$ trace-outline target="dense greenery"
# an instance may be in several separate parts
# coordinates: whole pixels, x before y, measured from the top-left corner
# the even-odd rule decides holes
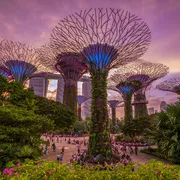
[[[84,120],[86,121],[76,121],[74,125],[74,133],[80,135],[84,134],[88,134],[89,133],[90,125],[90,121],[88,120]]]
[[[180,167],[178,166],[166,165],[160,162],[151,161],[148,164],[135,166],[131,165],[124,167],[120,164],[116,167],[104,166],[106,167],[98,166],[94,167],[90,167],[86,164],[84,168],[78,165],[70,166],[58,164],[55,162],[39,162],[27,161],[29,162],[22,165],[18,164],[12,167],[10,163],[9,167],[3,171],[4,172],[0,175],[0,179],[3,180],[9,179],[10,180],[16,179],[21,180],[38,180],[49,179],[53,180],[57,179],[72,180],[122,180],[120,179],[147,180],[149,179],[154,180],[180,180]],[[135,171],[131,171],[134,167]]]
[[[156,126],[154,130],[152,131],[150,131],[151,138],[154,143],[158,146],[158,148],[163,155],[168,158],[173,158],[180,159],[180,102],[177,102],[176,104],[168,106],[166,112],[162,112],[158,114],[155,117]]]
[[[59,102],[56,102],[52,100],[50,100],[46,98],[38,96],[36,96],[35,99],[35,107],[36,107],[34,112],[37,114],[45,116],[54,121],[55,125],[55,129],[62,129],[60,130],[67,129],[72,128],[72,127],[77,119],[77,118],[74,112],[66,107],[66,106]]]
[[[127,135],[131,137],[140,136],[147,136],[148,131],[149,129],[153,129],[154,127],[154,122],[150,120],[153,118],[151,116],[147,116],[145,117],[140,118],[136,119],[133,119],[130,124],[130,126],[124,121],[120,122],[122,123],[121,126],[121,132],[125,135]]]
[[[59,102],[56,102],[43,97],[35,96],[32,89],[24,89],[23,85],[20,84],[15,82],[8,83],[4,78],[0,77],[0,83],[1,87],[0,90],[1,96],[0,101],[1,99],[1,104],[9,104],[9,103],[19,107],[24,108],[28,110],[32,110],[37,114],[48,117],[50,119],[55,123],[55,129],[57,129],[72,128],[72,124],[73,125],[77,119],[77,118],[74,112],[66,107],[66,106]],[[8,95],[5,97],[2,95],[5,91]]]
[[[9,82],[1,76],[0,77],[0,127],[0,160],[0,170],[5,166],[7,162],[14,160],[14,161],[18,160],[22,161],[26,158],[35,159],[42,154],[40,147],[39,145],[43,143],[40,137],[44,133],[54,129],[54,122],[55,124],[55,129],[66,129],[72,128],[72,126],[76,120],[76,117],[74,113],[61,103],[55,102],[42,97],[35,96],[32,89],[24,89],[23,85],[16,82]]]
[[[109,124],[107,106],[107,78],[108,72],[101,70],[97,70],[92,68],[90,71],[91,75],[92,91],[91,112],[91,122],[89,141],[89,145],[88,150],[89,154],[97,155],[98,154],[102,154],[106,156],[111,154],[112,153],[110,137],[109,130]]]
[[[16,159],[22,160],[26,158],[29,158],[34,159],[41,155],[40,145],[42,142],[40,139],[42,133],[44,133],[53,128],[53,122],[47,118],[34,114],[34,112],[23,109],[16,106],[9,105],[7,106],[1,106],[0,109],[0,143],[1,141],[0,148],[0,169],[5,166],[6,163],[13,160],[18,160]]]

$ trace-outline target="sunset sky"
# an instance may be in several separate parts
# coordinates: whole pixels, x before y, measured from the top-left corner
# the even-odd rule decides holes
[[[59,21],[61,19],[68,15],[81,10],[88,9],[92,7],[112,7],[127,10],[141,17],[148,25],[152,33],[152,40],[149,49],[142,58],[149,61],[154,62],[162,63],[170,67],[170,74],[165,79],[174,76],[180,75],[180,0],[0,0],[0,40],[6,39],[14,41],[17,41],[28,44],[35,47],[39,47],[48,42],[52,30]],[[155,84],[153,84],[147,94],[147,96],[150,102],[149,107],[155,106],[158,110],[160,101],[164,100],[168,102],[175,102],[177,96],[172,93],[164,92],[155,89]]]

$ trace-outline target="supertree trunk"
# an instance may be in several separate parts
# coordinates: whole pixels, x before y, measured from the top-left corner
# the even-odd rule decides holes
[[[116,126],[116,107],[111,107],[112,113],[112,123],[113,127]]]
[[[98,154],[108,155],[112,154],[111,141],[110,142],[109,124],[108,119],[107,100],[107,77],[108,73],[105,71],[91,71],[92,85],[92,96],[91,113],[92,113],[91,117],[92,123],[90,131],[89,144],[88,150],[89,154],[97,155]]]
[[[124,99],[124,117],[125,123],[129,123],[128,124],[132,121],[133,118],[132,113],[132,103],[131,105],[132,94],[128,94]]]
[[[135,119],[143,117],[146,117],[148,114],[147,108],[147,104],[143,103],[139,104],[136,104],[134,107],[135,115]]]
[[[64,89],[63,102],[66,106],[75,112],[76,115],[77,113],[77,82],[72,81],[74,82],[71,81],[73,80],[66,80],[66,82],[64,86]]]
[[[135,115],[135,119],[137,118],[144,117],[148,115],[147,107],[147,103],[146,99],[145,92],[142,91],[144,90],[141,90],[137,91],[134,95],[134,107]]]
[[[81,112],[81,105],[82,104],[78,105],[78,117],[79,121],[82,121]]]

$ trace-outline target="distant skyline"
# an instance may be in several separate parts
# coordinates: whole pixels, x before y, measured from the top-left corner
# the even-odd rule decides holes
[[[162,63],[170,67],[170,74],[161,80],[161,81],[178,74],[180,75],[180,0],[102,0],[37,0],[0,0],[0,40],[6,39],[14,41],[18,41],[35,47],[36,48],[46,43],[48,43],[52,30],[60,20],[66,16],[79,11],[91,8],[106,7],[118,8],[129,11],[137,15],[147,23],[152,33],[152,40],[148,50],[141,59],[153,62]],[[169,103],[173,102],[177,100],[177,96],[173,93],[160,91],[155,89],[156,83],[151,86],[151,90],[147,92],[147,97],[149,101],[149,107],[155,107],[155,109],[159,110],[160,101],[163,100]],[[120,114],[122,110],[118,109],[118,114]]]

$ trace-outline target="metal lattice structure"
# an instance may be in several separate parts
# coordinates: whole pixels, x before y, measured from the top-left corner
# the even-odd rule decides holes
[[[174,77],[176,78],[172,78],[163,82],[156,86],[157,89],[165,91],[173,92],[179,94],[180,94],[180,77]]]
[[[106,9],[100,8],[98,9],[91,9],[83,11],[70,15],[59,22],[59,24],[54,28],[51,36],[50,43],[51,48],[55,51],[62,52],[77,52],[82,53],[85,58],[86,62],[97,68],[105,69],[109,69],[114,68],[133,60],[138,58],[143,55],[149,46],[151,37],[151,33],[147,25],[138,17],[134,15],[120,9],[112,9],[114,8]]]
[[[138,93],[136,94],[135,95],[135,99],[134,104],[146,104],[147,102],[145,96],[145,90],[149,84],[158,79],[164,76],[168,73],[169,69],[168,67],[162,64],[146,62],[140,60],[125,66],[118,70],[111,76],[110,81],[110,86],[115,86],[119,91],[122,95],[124,100],[128,105],[130,109],[132,109],[131,104],[132,95],[136,92]],[[136,111],[135,113],[135,117],[137,118],[136,114],[138,113]],[[125,112],[125,116],[127,116],[126,114]]]
[[[72,52],[81,54],[85,63],[89,65],[89,71],[91,75],[92,89],[91,114],[92,123],[90,132],[88,152],[93,155],[102,154],[106,155],[108,154],[112,154],[112,149],[110,139],[108,118],[107,105],[107,78],[109,70],[121,66],[137,59],[145,53],[150,43],[151,33],[146,23],[142,21],[139,17],[121,9],[107,8],[105,9],[99,8],[97,9],[92,9],[81,11],[68,16],[60,21],[57,26],[53,30],[50,40],[50,46],[53,52]]]
[[[9,69],[8,69],[4,66],[0,66],[0,75],[1,75],[6,78],[12,78],[12,75]]]
[[[45,70],[44,65],[43,67],[41,63],[38,59],[38,55],[35,49],[30,47],[25,44],[22,44],[22,43],[5,40],[3,40],[0,44],[0,58],[1,64],[2,64],[7,68],[8,68],[16,82],[18,82],[24,84],[25,81],[31,77],[34,73],[38,71]]]

